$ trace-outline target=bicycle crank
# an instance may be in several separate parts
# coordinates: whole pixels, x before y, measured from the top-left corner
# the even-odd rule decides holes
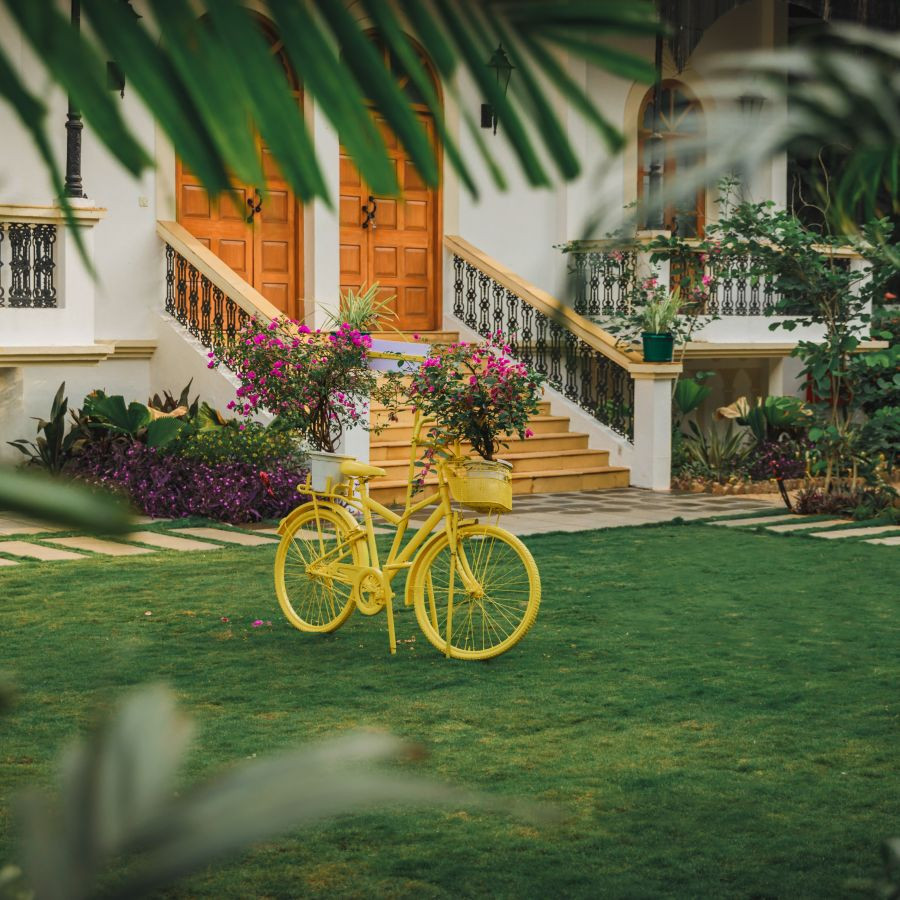
[[[375,615],[384,608],[390,588],[386,585],[383,573],[378,569],[371,567],[359,567],[353,579],[351,596],[360,612],[366,615]]]

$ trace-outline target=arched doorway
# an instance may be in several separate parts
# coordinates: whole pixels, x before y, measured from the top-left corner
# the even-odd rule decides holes
[[[660,84],[659,130],[663,143],[663,185],[672,184],[677,176],[679,167],[690,167],[693,161],[684,154],[679,152],[679,142],[699,137],[704,132],[703,111],[699,102],[683,83],[675,80],[665,80]],[[702,237],[705,222],[706,192],[701,186],[693,197],[666,206],[663,216],[665,228],[682,237]],[[646,198],[649,192],[652,145],[650,139],[654,132],[653,111],[654,86],[644,95],[638,117],[638,199]]]
[[[376,196],[341,147],[340,160],[340,283],[342,292],[379,282],[381,298],[395,297],[391,304],[398,317],[390,324],[402,331],[426,331],[441,328],[441,190],[425,186],[396,136],[385,122],[373,111],[376,123],[385,141],[390,158],[394,163],[401,192],[401,198]],[[398,83],[429,136],[440,164],[440,149],[435,139],[434,121],[423,98],[406,75],[398,75]],[[392,71],[400,71],[390,53],[375,37],[374,41],[381,51],[386,65]],[[427,60],[422,58],[437,92],[439,87]]]
[[[303,219],[301,207],[261,138],[257,136],[257,147],[266,181],[264,192],[258,185],[234,184],[238,205],[227,195],[211,197],[196,177],[183,164],[179,157],[176,161],[176,219],[195,237],[281,311],[293,319],[303,318],[303,271],[302,267]],[[260,19],[259,23],[273,53],[281,64],[298,104],[302,104],[302,92],[298,81],[283,51],[283,45],[268,23]]]

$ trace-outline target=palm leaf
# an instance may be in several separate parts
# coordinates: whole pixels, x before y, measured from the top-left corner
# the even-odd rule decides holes
[[[545,87],[547,81],[579,110],[610,145],[616,137],[590,97],[563,72],[552,54],[561,49],[617,72],[646,70],[639,60],[598,46],[606,36],[653,34],[660,28],[652,2],[607,0],[483,4],[468,0],[364,0],[370,19],[362,22],[342,3],[271,0],[268,7],[307,96],[320,105],[366,180],[380,193],[395,193],[398,187],[383,142],[367,116],[370,102],[397,136],[426,184],[436,185],[441,175],[428,136],[369,39],[367,28],[375,23],[402,70],[419,89],[433,115],[446,158],[471,193],[478,190],[469,160],[463,160],[458,137],[445,126],[439,99],[407,36],[420,44],[440,74],[444,91],[458,97],[458,78],[464,71],[495,110],[527,180],[535,186],[550,183],[542,158],[554,159],[564,179],[578,175],[578,161]],[[287,181],[302,201],[327,194],[305,121],[252,16],[235,0],[187,4],[180,0],[146,0],[144,17],[136,20],[125,4],[83,0],[86,38],[78,37],[53,4],[0,0],[13,22],[56,80],[81,108],[86,122],[132,173],[148,165],[147,154],[128,128],[102,77],[107,58],[120,59],[130,86],[139,94],[183,160],[213,195],[228,189],[229,175],[250,184],[264,184],[256,144],[257,131],[262,134]],[[17,115],[32,134],[47,167],[52,168],[46,118],[38,114],[6,60],[0,57],[0,96],[10,100]],[[505,186],[506,178],[466,103],[459,103],[461,117],[495,185]],[[516,57],[517,75],[507,98],[485,61],[501,39]],[[62,181],[53,169],[57,190]]]

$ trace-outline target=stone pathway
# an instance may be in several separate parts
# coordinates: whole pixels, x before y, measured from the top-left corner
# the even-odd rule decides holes
[[[721,527],[755,529],[761,526],[767,532],[775,534],[798,534],[824,540],[849,540],[855,542],[893,546],[900,545],[900,526],[866,521],[855,522],[849,519],[827,519],[817,516],[781,515],[774,514],[769,516],[751,517],[736,516],[711,520],[703,524]]]
[[[900,526],[815,517],[801,517],[785,512],[776,495],[760,497],[720,496],[701,494],[664,494],[631,488],[613,490],[515,496],[513,512],[500,518],[502,526],[519,535],[579,531],[665,522],[677,518],[684,520],[708,520],[704,524],[734,529],[764,527],[767,532],[810,535],[824,539],[854,539],[866,543],[893,546],[900,544]],[[192,552],[215,550],[227,546],[276,546],[278,530],[268,523],[260,527],[233,528],[226,525],[181,527],[175,520],[138,519],[140,525],[156,524],[155,530],[144,529],[111,540],[82,535],[61,537],[59,527],[0,513],[0,567],[13,566],[24,560],[56,561],[144,555],[167,551]],[[415,517],[412,526],[425,520],[428,510]],[[391,529],[380,527],[375,530],[382,535]]]
[[[177,522],[169,520],[154,520],[143,517],[137,520],[139,524],[149,524],[155,521],[165,526],[165,530],[144,530],[132,532],[113,540],[86,535],[58,536],[59,527],[0,514],[0,566],[12,566],[24,560],[54,561],[91,559],[96,556],[121,557],[152,554],[160,550],[187,552],[217,550],[226,545],[251,546],[276,545],[275,529],[265,529],[265,533],[251,533],[224,525],[217,527],[179,527]]]

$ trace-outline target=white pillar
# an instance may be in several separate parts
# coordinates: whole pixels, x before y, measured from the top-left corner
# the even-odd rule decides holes
[[[673,382],[681,367],[668,367],[663,372],[656,366],[648,366],[648,371],[631,371],[634,382],[634,454],[631,469],[631,485],[658,491],[669,491],[671,475],[672,397]]]
[[[317,104],[307,100],[306,111],[308,124],[311,130],[317,157],[322,169],[331,206],[319,198],[304,208],[304,282],[305,311],[307,324],[315,328],[323,326],[329,311],[337,312],[340,304],[340,226],[339,222],[340,182],[339,137]]]

